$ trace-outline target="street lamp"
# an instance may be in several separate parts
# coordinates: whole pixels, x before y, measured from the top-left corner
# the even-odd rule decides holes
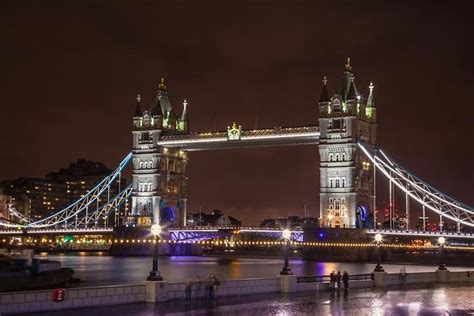
[[[284,229],[282,233],[282,235],[285,241],[285,254],[284,265],[280,273],[280,275],[292,275],[291,268],[289,267],[288,250],[289,244],[289,240],[291,236],[291,231],[288,229]]]
[[[439,270],[447,270],[447,268],[445,264],[444,263],[444,245],[446,241],[446,239],[442,236],[438,238],[439,249],[440,263],[438,269]]]
[[[377,264],[374,270],[376,272],[384,272],[384,270],[382,264],[382,254],[381,250],[382,240],[382,235],[379,233],[375,235],[375,238],[377,250]]]
[[[333,216],[334,215],[330,214],[328,216],[328,220],[329,228],[331,228],[331,227]]]
[[[151,232],[154,237],[155,237],[155,241],[153,257],[153,266],[147,279],[147,281],[163,281],[163,276],[162,278],[161,274],[158,269],[158,258],[159,246],[158,242],[159,240],[159,236],[162,231],[162,227],[158,224],[153,224],[151,227]]]

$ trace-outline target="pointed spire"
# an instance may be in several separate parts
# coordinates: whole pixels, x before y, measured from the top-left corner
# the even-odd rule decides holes
[[[327,79],[325,75],[322,81],[323,83],[321,90],[321,93],[319,101],[319,103],[326,102],[330,102],[329,94],[327,88]]]
[[[140,104],[141,100],[141,97],[139,93],[136,98],[137,102],[135,111],[133,117],[140,117],[142,116],[142,112]]]
[[[346,71],[352,71],[351,60],[351,58],[349,57],[347,57],[347,61],[345,67]]]
[[[157,114],[154,115],[160,115],[160,114],[166,117],[172,112],[172,107],[169,100],[167,88],[165,84],[164,78],[161,78],[161,81],[159,85],[159,88],[156,103],[153,112]]]
[[[366,107],[375,107],[374,97],[373,94],[374,85],[371,81],[369,87],[369,95],[367,99],[367,103]]]
[[[188,104],[186,100],[187,99],[184,99],[183,106],[183,111],[181,117],[181,121],[187,121],[188,119],[187,108],[187,104]]]
[[[164,77],[163,79],[162,77],[159,85],[159,89],[162,90],[166,91],[166,86],[164,81]]]
[[[349,89],[347,93],[346,100],[354,100],[358,97],[357,96],[355,85],[353,78],[352,79],[349,84],[350,85]]]
[[[161,108],[160,99],[158,95],[155,102],[155,103],[152,107],[152,109],[150,114],[153,116],[159,116],[161,113]]]

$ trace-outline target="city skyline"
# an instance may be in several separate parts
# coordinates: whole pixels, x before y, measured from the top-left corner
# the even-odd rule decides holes
[[[474,202],[470,187],[473,176],[467,157],[472,157],[473,149],[463,138],[473,134],[472,117],[472,62],[469,53],[472,44],[462,39],[470,33],[470,23],[460,14],[462,6],[455,8],[442,4],[435,8],[425,8],[419,3],[413,7],[389,5],[375,12],[369,8],[338,4],[328,10],[346,16],[346,9],[367,10],[366,20],[374,18],[383,25],[378,29],[366,22],[350,24],[354,29],[346,31],[336,25],[330,30],[320,28],[331,23],[317,8],[307,4],[291,9],[303,16],[300,22],[293,20],[283,27],[277,23],[286,9],[284,4],[275,5],[265,17],[257,5],[251,13],[242,8],[229,11],[227,18],[250,14],[243,32],[232,21],[205,11],[210,21],[223,24],[224,31],[196,24],[197,20],[188,5],[184,10],[178,5],[164,6],[169,12],[183,11],[183,20],[179,22],[167,21],[165,14],[156,24],[136,16],[154,15],[141,8],[124,11],[122,7],[93,8],[94,16],[88,17],[94,28],[82,23],[83,5],[68,4],[63,8],[17,8],[4,19],[11,27],[4,31],[8,42],[2,63],[6,72],[0,78],[7,120],[0,128],[4,137],[3,146],[10,149],[0,157],[2,179],[24,176],[38,177],[80,157],[104,162],[109,166],[115,166],[131,147],[130,129],[136,94],[141,93],[145,105],[150,105],[161,77],[165,77],[173,106],[179,109],[184,98],[188,100],[191,131],[211,131],[215,112],[217,130],[223,130],[235,120],[245,129],[254,128],[257,114],[259,127],[317,125],[317,102],[323,76],[327,76],[331,94],[339,88],[346,56],[351,57],[359,89],[366,94],[369,82],[374,80],[379,126],[379,144],[409,169],[439,189],[470,206]],[[318,213],[319,176],[317,147],[307,146],[191,153],[189,172],[189,210],[220,208],[248,223],[268,217],[302,214],[305,199],[312,216]],[[65,14],[32,29],[37,11],[47,15],[48,10]],[[279,40],[265,37],[273,28],[279,29]],[[165,43],[153,42],[155,31]],[[251,24],[260,26],[259,30],[250,35]],[[405,24],[394,24],[401,15]],[[433,30],[433,25],[442,26],[440,31]],[[54,22],[62,23],[63,28],[56,28]],[[381,44],[388,32],[390,40]],[[19,122],[23,128],[13,133]],[[322,15],[313,18],[309,12]],[[337,34],[343,40],[334,40]]]

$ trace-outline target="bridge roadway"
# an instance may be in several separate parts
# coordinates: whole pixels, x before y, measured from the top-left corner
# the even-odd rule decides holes
[[[318,144],[320,133],[318,126],[307,126],[303,127],[278,127],[266,129],[243,130],[239,131],[235,139],[229,139],[229,135],[228,131],[224,131],[203,133],[192,133],[184,135],[174,135],[164,136],[158,141],[158,145],[166,147],[183,149],[189,151],[195,151],[254,147],[300,145]]]
[[[283,229],[246,226],[237,227],[233,226],[207,226],[205,227],[181,228],[172,228],[167,230],[172,234],[175,234],[176,238],[181,233],[183,238],[186,233],[190,237],[194,234],[205,233],[216,234],[220,231],[236,231],[241,234],[250,233],[256,233],[274,235],[282,234]],[[372,235],[379,233],[385,236],[397,236],[420,237],[438,237],[442,236],[451,239],[474,239],[474,233],[445,232],[433,231],[409,230],[388,230],[370,229],[365,232],[370,235]],[[114,228],[97,228],[91,227],[89,228],[74,228],[40,229],[28,230],[27,234],[32,235],[50,234],[54,235],[59,234],[90,234],[113,233]],[[21,235],[25,233],[20,230],[0,230],[0,235]],[[301,239],[303,232],[301,229],[291,230],[292,235],[292,239]],[[182,238],[177,238],[177,240],[181,240]]]

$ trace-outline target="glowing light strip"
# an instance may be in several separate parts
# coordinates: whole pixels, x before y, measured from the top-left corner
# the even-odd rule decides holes
[[[113,232],[113,228],[77,228],[75,229],[48,229],[28,230],[27,233],[28,235],[33,234],[49,234],[72,233],[111,233]],[[18,230],[16,231],[0,231],[0,235],[22,235],[24,231]]]
[[[465,222],[464,220],[461,220],[450,215],[442,212],[435,208],[431,205],[424,202],[419,198],[412,193],[399,183],[395,178],[391,177],[387,171],[375,160],[373,158],[363,145],[358,142],[357,144],[372,162],[385,176],[387,178],[391,181],[405,193],[421,204],[430,209],[436,213],[441,215],[454,221],[455,222],[459,222],[470,227],[474,227],[474,223]]]
[[[387,235],[408,236],[433,237],[439,237],[441,236],[449,238],[463,238],[474,239],[474,235],[472,234],[460,233],[438,232],[434,232],[428,233],[430,232],[416,231],[410,231],[384,230],[369,230],[368,229],[367,234],[375,234],[379,233],[383,235]]]
[[[281,134],[273,135],[259,135],[255,136],[251,135],[247,136],[241,135],[240,141],[247,141],[269,139],[280,139],[304,137],[307,138],[319,138],[321,132],[310,132],[306,133]],[[170,146],[189,143],[191,144],[196,143],[220,143],[224,142],[235,143],[239,143],[240,140],[228,140],[227,137],[215,137],[217,138],[197,139],[170,140],[157,141],[158,145],[166,146]]]
[[[474,214],[474,211],[471,209],[467,209],[462,206],[462,203],[456,204],[452,202],[440,197],[429,191],[417,184],[413,182],[398,171],[401,169],[397,167],[397,170],[396,170],[389,166],[382,160],[378,157],[374,157],[385,165],[393,172],[397,174],[414,187],[415,187],[431,196],[440,201],[450,205],[456,208],[472,214]],[[391,165],[396,167],[397,165],[398,164],[394,164],[380,149],[380,151]],[[445,194],[436,189],[430,186],[429,185],[430,188],[439,193],[444,195]],[[423,180],[417,179],[421,182],[425,185],[426,185]],[[409,174],[406,170],[402,169],[400,170],[404,171]],[[412,175],[410,175],[416,178],[418,178]]]

